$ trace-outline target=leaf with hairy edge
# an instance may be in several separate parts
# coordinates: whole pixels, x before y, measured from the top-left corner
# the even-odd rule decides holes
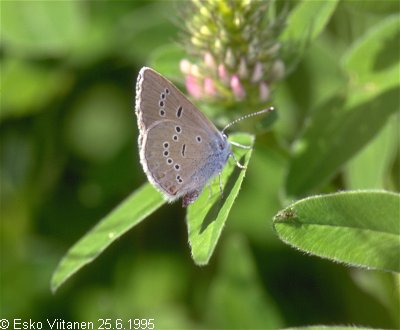
[[[85,235],[74,245],[69,250],[60,262],[51,279],[51,289],[54,292],[69,278],[84,266],[94,260],[110,245],[117,239],[133,227],[138,224],[165,203],[161,195],[148,183],[147,183],[127,197],[124,201],[106,216],[91,230]]]
[[[218,241],[227,218],[240,189],[246,170],[238,168],[231,159],[226,166],[222,173],[223,191],[223,197],[222,199],[219,190],[218,176],[211,185],[212,193],[206,188],[195,203],[188,207],[187,222],[189,237],[189,241],[194,262],[199,265],[203,265],[207,264],[213,252]],[[246,150],[233,146],[234,150],[235,156],[243,166],[247,166],[251,156],[252,150]],[[247,134],[234,134],[232,140],[243,145],[252,146],[254,143],[254,137]]]
[[[339,262],[355,266],[394,272],[400,272],[400,195],[392,192],[367,190],[363,191],[351,191],[311,197],[297,201],[277,214],[274,218],[273,225],[280,239],[286,243],[308,253]]]

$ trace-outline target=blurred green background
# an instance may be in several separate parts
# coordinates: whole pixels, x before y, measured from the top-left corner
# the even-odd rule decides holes
[[[75,321],[88,321],[106,317],[116,319],[155,318],[156,328],[271,328],[320,324],[332,325],[343,324],[385,328],[400,328],[399,303],[399,278],[387,273],[355,269],[303,254],[283,244],[272,231],[272,218],[287,202],[283,190],[287,173],[289,146],[296,138],[307,119],[307,112],[331,96],[344,82],[339,60],[349,46],[371,27],[400,10],[397,1],[348,1],[339,3],[325,31],[310,45],[296,70],[276,87],[274,103],[280,114],[274,133],[259,136],[242,189],[210,264],[204,267],[195,266],[190,255],[184,211],[178,203],[165,206],[116,242],[91,264],[79,272],[53,295],[50,291],[50,278],[58,263],[67,250],[108,212],[146,180],[138,159],[136,118],[134,114],[134,88],[138,71],[143,66],[159,63],[158,70],[164,74],[160,58],[178,39],[180,17],[177,10],[184,2],[161,1],[1,1],[1,160],[0,318],[18,318],[44,321],[47,317]],[[398,191],[398,117],[392,118],[370,144],[383,151],[385,166],[375,181],[357,187],[358,164],[368,168],[368,146],[318,192],[358,188],[386,188]],[[179,57],[169,54],[176,67],[168,67],[179,80]]]

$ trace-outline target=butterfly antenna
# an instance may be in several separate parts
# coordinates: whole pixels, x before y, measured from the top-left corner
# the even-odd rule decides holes
[[[241,121],[252,117],[255,116],[270,112],[275,110],[273,106],[269,107],[269,108],[261,110],[260,111],[248,114],[239,118],[238,118],[225,126],[222,131],[223,134],[225,130],[232,126]]]

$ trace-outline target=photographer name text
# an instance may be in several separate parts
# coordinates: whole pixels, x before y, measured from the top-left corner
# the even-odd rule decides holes
[[[16,318],[12,320],[4,319],[0,320],[0,329],[7,329],[12,328],[18,330],[28,330],[45,329],[56,330],[73,329],[73,330],[88,329],[109,330],[114,329],[118,330],[123,328],[128,330],[133,329],[137,330],[140,329],[144,330],[148,329],[151,330],[155,328],[154,319],[151,318],[147,319],[140,319],[138,318],[125,320],[121,319],[101,318],[96,321],[67,321],[63,319],[56,318],[52,319],[48,318],[44,321],[37,321],[30,319],[27,320]]]

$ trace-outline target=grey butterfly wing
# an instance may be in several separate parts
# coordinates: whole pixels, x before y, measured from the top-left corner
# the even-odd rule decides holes
[[[188,204],[196,199],[205,184],[226,163],[225,156],[222,163],[220,154],[219,145],[226,144],[221,134],[209,120],[170,82],[154,71],[148,68],[142,68],[138,78],[136,96],[136,111],[140,133],[139,139],[140,157],[143,168],[148,178],[153,185],[164,193],[168,200],[172,201],[182,196],[188,195]]]
[[[205,131],[201,129],[184,125],[181,122],[166,120],[150,127],[143,139],[141,153],[142,164],[147,172],[149,180],[158,188],[167,194],[168,199],[172,201],[192,191],[201,191],[204,185],[213,174],[209,164],[213,156],[213,151],[210,145],[206,143]]]
[[[136,88],[136,112],[138,119],[139,128],[143,131],[155,122],[166,119],[187,121],[189,123],[196,123],[196,125],[207,129],[217,130],[213,123],[209,121],[205,115],[201,112],[168,80],[150,68],[144,66],[139,73]]]

